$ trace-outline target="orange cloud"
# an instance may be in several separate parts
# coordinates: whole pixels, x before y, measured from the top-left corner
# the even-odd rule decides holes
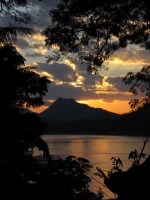
[[[40,113],[49,107],[45,105],[42,106],[37,108],[29,108],[29,110],[33,112]]]
[[[45,39],[45,37],[40,34],[34,34],[30,37],[35,40],[44,41]]]

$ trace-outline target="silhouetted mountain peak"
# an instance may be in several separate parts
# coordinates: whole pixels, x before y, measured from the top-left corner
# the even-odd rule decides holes
[[[67,109],[68,110],[69,108],[69,110],[74,107],[77,103],[74,99],[71,98],[69,99],[64,98],[64,99],[60,97],[47,109],[54,110],[54,108],[56,112],[56,110],[60,110],[65,111]]]
[[[78,103],[72,98],[69,99],[65,98],[59,97],[52,105],[54,104],[63,103]]]
[[[54,102],[61,101],[74,101],[74,102],[76,101],[72,98],[69,99],[67,98],[58,97],[56,101]]]
[[[108,111],[104,110],[100,108],[95,108],[97,109],[87,106],[89,105],[77,103],[74,99],[71,98],[69,99],[59,97],[50,107],[41,113],[40,112],[40,117],[48,119],[59,120],[63,121],[83,119],[98,119],[111,118],[118,117],[119,115],[115,113],[112,113]]]

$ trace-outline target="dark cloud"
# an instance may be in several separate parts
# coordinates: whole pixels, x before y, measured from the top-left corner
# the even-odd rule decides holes
[[[102,85],[102,81],[104,77],[103,75],[97,74],[96,75],[94,74],[90,75],[86,73],[88,72],[85,71],[79,72],[79,75],[82,75],[84,78],[84,82],[83,82],[85,87],[87,87],[97,84],[95,83],[100,83],[98,84]]]
[[[41,53],[37,52],[31,53],[27,52],[26,54],[25,52],[25,57],[32,57],[33,58],[40,57],[43,56],[41,57],[45,56]]]
[[[33,4],[35,8],[36,12],[33,11],[35,10],[31,10],[30,12],[32,19],[35,23],[33,23],[33,24],[29,26],[33,28],[38,32],[40,32],[47,28],[47,27],[51,25],[51,20],[49,16],[49,12],[50,10],[55,8],[56,6],[60,1],[61,0],[47,0],[45,1],[37,1],[33,3],[35,4]],[[38,16],[37,14],[38,12]]]
[[[43,47],[45,46],[41,43],[36,42],[32,42],[32,48],[34,48],[38,49],[42,46]]]
[[[65,82],[72,82],[76,81],[77,78],[75,74],[76,72],[70,67],[64,64],[57,64],[59,63],[51,64],[46,64],[39,62],[37,62],[37,70],[40,71],[45,71],[49,73],[50,74],[52,74],[55,80],[59,80]]]
[[[87,70],[87,63],[83,63],[79,61],[77,61],[75,62],[77,69],[77,70],[82,71],[87,73],[86,68]]]
[[[85,91],[81,89],[83,88],[77,87],[75,87],[66,83],[65,84],[57,85],[55,83],[51,83],[49,87],[49,91],[46,97],[46,99],[57,99],[58,97],[67,98],[74,98],[76,100],[86,100],[91,99],[92,96],[93,98],[97,96],[97,94],[96,96],[93,92],[89,91]]]
[[[3,15],[0,11],[0,26],[3,27],[7,26],[10,21],[12,21],[11,17],[9,16],[11,15]]]
[[[16,44],[20,49],[23,49],[32,48],[32,47],[29,41],[25,38],[21,38],[20,40],[19,38]]]
[[[124,78],[122,77],[108,77],[106,80],[108,83],[113,85],[114,89],[117,89],[118,92],[128,92],[130,87],[132,86],[126,85],[125,84],[122,79]]]
[[[56,8],[57,4],[61,1],[59,0],[47,0],[45,1],[38,1],[34,2],[34,4],[37,8],[38,9],[44,11]]]
[[[87,64],[85,63],[82,64],[82,63],[78,61],[79,62],[74,63],[76,64],[76,70],[81,77],[82,75],[84,79],[83,83],[85,88],[86,87],[90,87],[93,86],[97,83],[100,83],[98,84],[102,85],[102,81],[104,77],[103,75],[99,74],[90,74],[92,75],[88,74],[88,73],[86,69],[87,68]]]

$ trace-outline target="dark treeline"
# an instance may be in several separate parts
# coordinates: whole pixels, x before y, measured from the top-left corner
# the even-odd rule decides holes
[[[92,119],[82,120],[83,119],[72,121],[64,121],[44,120],[44,121],[47,125],[48,132],[49,134],[54,133],[66,133],[64,134],[71,133],[77,133],[75,134],[82,133],[92,133],[103,134],[105,133],[110,135],[111,134],[117,134],[122,135],[120,134],[135,135],[146,135],[149,131],[149,126],[150,108],[146,108],[144,109],[140,109],[137,111],[122,115],[118,118],[111,119],[109,118],[97,120],[90,120]]]

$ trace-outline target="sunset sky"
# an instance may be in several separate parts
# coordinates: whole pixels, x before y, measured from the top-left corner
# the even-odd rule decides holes
[[[50,4],[41,2],[37,3],[37,8],[44,12],[37,19],[37,17],[32,10],[33,20],[39,22],[32,25],[36,32],[31,38],[27,38],[19,39],[16,45],[19,52],[23,55],[26,60],[26,65],[31,65],[36,66],[36,70],[39,74],[48,76],[48,77],[52,82],[49,86],[48,94],[44,97],[45,105],[35,110],[36,112],[40,112],[50,106],[52,102],[56,100],[58,97],[67,98],[73,98],[78,102],[88,104],[89,106],[102,108],[112,112],[121,114],[131,111],[128,102],[135,97],[129,93],[130,86],[125,85],[122,81],[122,77],[130,71],[136,72],[140,70],[142,66],[150,62],[149,52],[145,50],[141,49],[137,46],[133,45],[125,49],[121,49],[118,51],[111,57],[107,66],[109,68],[108,72],[103,70],[99,71],[99,75],[88,75],[86,69],[86,65],[84,65],[79,62],[72,64],[67,60],[63,60],[60,62],[55,62],[46,64],[46,60],[45,56],[50,54],[52,50],[46,49],[45,44],[44,37],[39,33],[43,30],[50,25],[50,18],[48,15],[49,10],[54,7],[60,0],[51,0]],[[0,22],[1,26],[6,24],[9,20],[9,16],[5,17],[1,14],[0,18]]]

